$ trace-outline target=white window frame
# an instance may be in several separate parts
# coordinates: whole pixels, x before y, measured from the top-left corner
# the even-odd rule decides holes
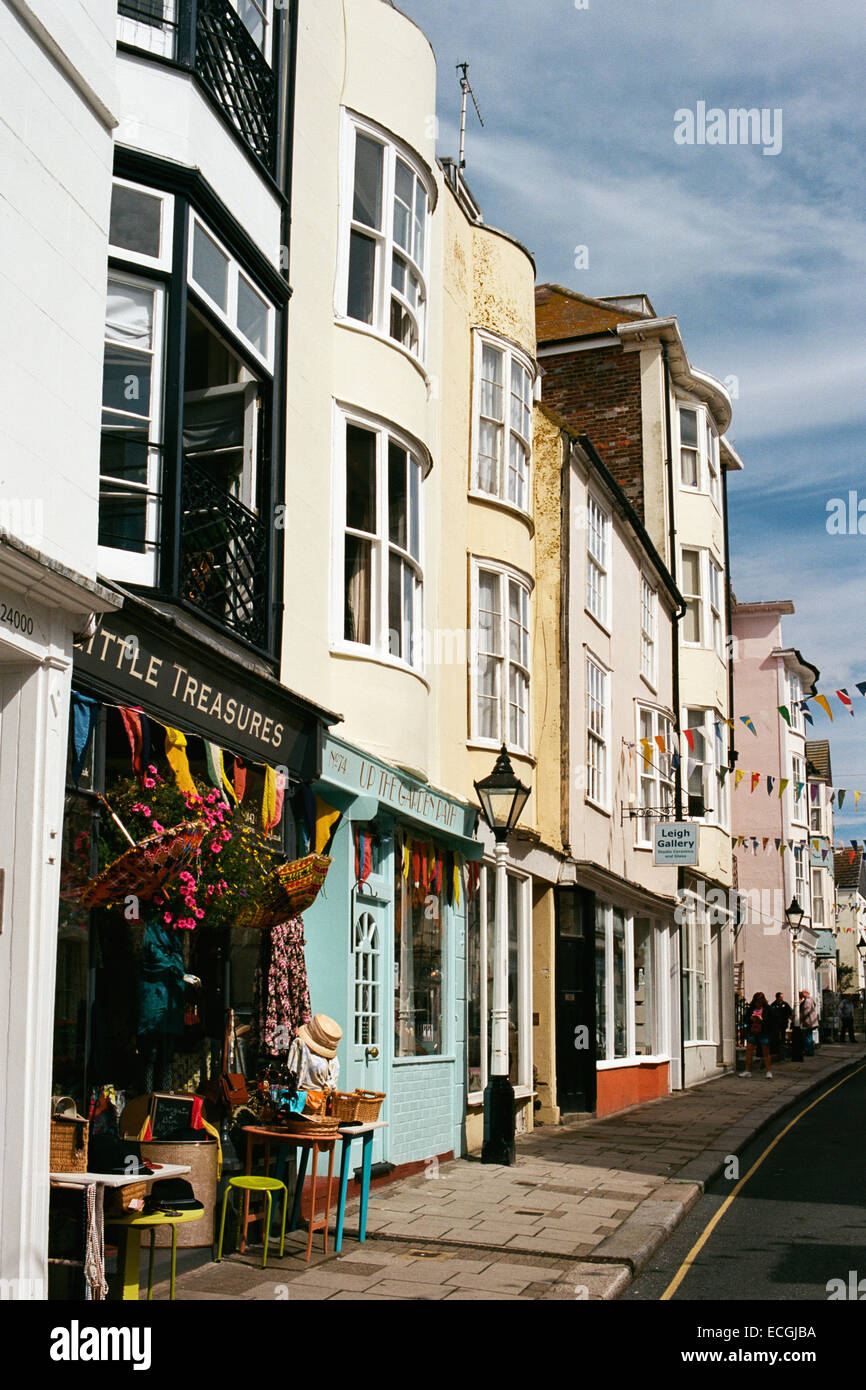
[[[532,700],[531,667],[532,619],[531,599],[533,587],[532,579],[522,572],[501,562],[479,557],[471,557],[471,590],[470,741],[480,747],[499,749],[504,741],[508,750],[532,756]],[[498,578],[499,590],[498,596],[500,627],[497,652],[484,652],[480,646],[480,577],[482,572]],[[482,656],[498,661],[497,686],[495,698],[498,709],[496,734],[491,737],[481,733],[479,677],[479,661]],[[509,602],[511,585],[516,586],[521,596],[522,619],[524,611],[528,625],[526,664],[512,658],[509,625],[511,620]],[[525,682],[526,707],[523,712],[526,734],[525,743],[516,742],[512,737],[511,710],[520,708],[511,699],[513,673]]]
[[[611,756],[611,704],[610,687],[611,671],[590,650],[586,649],[584,666],[585,696],[584,706],[586,731],[585,750],[586,784],[585,800],[606,814],[610,812]],[[593,728],[594,717],[602,726]]]
[[[586,508],[586,581],[585,603],[586,610],[606,631],[610,631],[612,575],[612,531],[611,514],[594,493],[588,489]]]
[[[692,893],[687,893],[681,906],[683,951],[681,967],[683,981],[690,980],[688,1010],[683,999],[682,1016],[683,1040],[685,1044],[713,1043],[708,1026],[715,1015],[712,982],[711,955],[711,935],[708,915],[705,910],[698,912],[697,901]],[[700,980],[702,986],[703,1018],[699,1018],[697,985]]]
[[[680,547],[680,588],[686,603],[696,603],[699,619],[699,638],[697,642],[685,637],[680,623],[680,640],[685,647],[692,649],[702,648],[715,651],[720,658],[724,659],[725,627],[724,594],[724,567],[711,551],[704,547],[686,544]],[[685,553],[697,554],[700,589],[696,595],[685,589]]]
[[[672,754],[672,718],[670,714],[652,706],[636,704],[636,737],[635,750],[636,780],[636,802],[639,809],[668,807],[664,819],[674,819],[674,780],[671,766]],[[635,844],[648,849],[653,843],[653,830],[656,818],[637,817]],[[653,750],[649,767],[645,767],[644,750],[640,740],[648,736]],[[664,739],[667,752],[663,755],[655,741],[658,735]]]
[[[811,919],[813,927],[824,927],[826,919],[826,911],[825,900],[821,880],[824,871],[819,869],[811,869]]]
[[[115,177],[112,181],[112,190],[116,187],[126,188],[153,199],[161,204],[160,246],[158,255],[154,257],[117,245],[109,241],[109,256],[146,268],[154,269],[170,272],[172,264],[174,210],[174,197],[170,194],[146,185]]]
[[[336,403],[334,419],[333,497],[334,503],[332,540],[331,651],[367,658],[424,676],[425,656],[423,633],[424,609],[425,542],[423,482],[432,467],[429,455],[420,443],[391,423],[346,404]],[[347,430],[350,424],[375,434],[376,496],[376,531],[368,533],[347,529],[346,514],[347,490]],[[419,467],[418,496],[418,558],[390,540],[389,513],[389,446],[391,442],[407,452]],[[345,540],[347,533],[360,535],[371,542],[371,640],[369,644],[351,640],[344,637],[345,567]],[[409,644],[409,660],[391,652],[389,614],[389,588],[390,556],[392,549],[414,570],[417,581],[414,597],[414,638]]]
[[[246,0],[246,4],[254,7],[261,17],[263,26],[261,43],[257,42],[252,32],[240,13],[240,0],[230,0],[231,5],[236,11],[244,24],[254,43],[270,66],[273,62],[274,10],[273,0]],[[280,9],[285,7],[282,3]]]
[[[151,360],[150,423],[148,431],[148,459],[146,484],[140,484],[118,481],[120,485],[146,494],[145,549],[143,554],[108,546],[98,545],[97,553],[99,570],[115,580],[150,587],[156,584],[159,537],[159,513],[162,469],[161,450],[163,439],[163,407],[165,379],[165,339],[166,289],[157,281],[110,269],[107,283],[115,282],[145,289],[153,294],[153,304]],[[111,476],[100,472],[100,493],[102,478]]]
[[[804,732],[804,720],[801,705],[803,698],[803,688],[801,680],[797,673],[789,670],[786,674],[786,698],[784,702],[788,706],[791,717],[791,729],[797,732]]]
[[[398,349],[423,368],[427,353],[431,214],[436,202],[436,190],[419,156],[381,127],[355,113],[344,111],[342,143],[340,243],[334,314],[338,322],[369,333]],[[394,211],[396,195],[396,167],[398,159],[406,164],[426,192],[426,206],[423,227],[423,256],[421,264],[394,239]],[[382,181],[382,227],[375,228],[354,219],[355,165],[356,139],[361,134],[383,148]],[[349,316],[348,304],[351,236],[354,232],[371,240],[375,246],[372,322]],[[407,262],[419,281],[421,303],[418,309],[392,285],[394,255]],[[404,344],[390,332],[392,295],[417,326],[417,350]]]
[[[470,495],[496,500],[529,516],[532,510],[532,418],[534,390],[537,372],[529,356],[507,340],[484,330],[476,329],[474,333],[473,370],[473,441]],[[502,406],[501,415],[483,414],[483,361],[485,348],[499,354],[502,370]],[[492,489],[485,488],[482,481],[480,445],[482,420],[486,421],[497,430],[497,455],[492,461],[494,476]],[[515,367],[523,373],[528,392],[527,400],[520,397],[517,405],[512,386]],[[525,465],[522,471],[512,466],[512,460],[521,450],[525,451]],[[522,491],[523,499],[511,495],[513,475],[518,479],[513,491]],[[524,416],[518,423],[515,427],[515,414]]]
[[[807,856],[808,845],[795,845],[793,850],[792,869],[793,875],[794,895],[806,914],[811,917],[811,899],[810,888],[807,876],[808,865]]]
[[[716,709],[697,706],[689,706],[683,708],[681,729],[698,729],[702,732],[707,756],[703,759],[696,758],[683,732],[681,745],[684,791],[688,809],[689,785],[688,767],[690,762],[701,764],[704,770],[702,775],[704,806],[710,808],[711,815],[698,816],[689,810],[687,819],[728,830],[730,821],[730,801],[727,775],[723,780],[719,775],[720,769],[727,764],[725,737],[726,721]],[[697,724],[690,721],[690,715],[702,715],[702,724]]]
[[[652,945],[651,950],[651,999],[654,1012],[653,1027],[655,1046],[663,1045],[667,1036],[667,1021],[662,986],[667,977],[667,951],[663,932],[659,930],[659,923],[647,914],[631,912],[621,905],[597,898],[593,932],[595,941],[600,917],[603,923],[605,947],[604,973],[605,1051],[597,1053],[597,1067],[604,1070],[641,1063],[668,1061],[669,1054],[664,1051],[648,1054],[635,1052],[636,1040],[634,987],[634,919],[650,920]],[[625,1000],[625,1053],[615,1055],[615,985],[613,968],[613,916],[615,910],[624,918]]]
[[[117,12],[117,41],[171,59],[176,57],[176,37],[180,5],[178,0],[163,0],[164,15],[162,21],[150,23],[145,20],[137,20]]]
[[[235,341],[243,345],[244,349],[272,375],[273,374],[276,312],[275,306],[227,248],[209,224],[190,206],[187,266],[188,286],[227,329]],[[225,308],[212,298],[208,290],[194,278],[195,232],[197,225],[227,261],[227,300]],[[264,353],[244,335],[238,324],[238,301],[239,283],[241,278],[256,296],[265,304],[267,311],[266,349]]]
[[[641,674],[653,690],[657,689],[658,643],[658,591],[642,573],[640,579],[641,590],[640,607],[641,651]]]
[[[530,879],[508,869],[507,878],[517,882],[518,940],[518,1043],[519,1047],[518,1080],[514,1087],[515,1096],[529,1096],[532,1092],[532,966],[530,924],[531,914]],[[482,864],[476,898],[480,941],[480,998],[479,1002],[481,1087],[470,1091],[467,1074],[467,1099],[469,1104],[480,1104],[490,1075],[488,1057],[490,1045],[489,1017],[493,1004],[487,986],[487,959],[494,949],[494,942],[487,930],[487,891],[495,882],[495,865],[486,859]],[[468,968],[468,946],[467,942],[467,972]]]
[[[791,797],[791,821],[799,825],[808,826],[808,785],[806,771],[806,757],[792,752],[791,761],[790,793]],[[804,784],[799,799],[796,794],[797,783]]]
[[[717,509],[721,511],[721,474],[719,436],[708,407],[698,401],[679,397],[676,401],[676,423],[679,466],[679,486],[682,491],[708,495]],[[683,443],[682,411],[693,412],[696,417],[696,444]],[[683,457],[685,451],[694,456],[694,469],[696,481],[692,483],[684,480]]]

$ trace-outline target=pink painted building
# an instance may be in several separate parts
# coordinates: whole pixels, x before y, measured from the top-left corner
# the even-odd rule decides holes
[[[741,907],[735,942],[735,975],[737,990],[748,999],[761,990],[771,999],[778,990],[793,1004],[801,987],[816,995],[815,948],[819,937],[812,924],[809,873],[809,803],[805,725],[800,701],[813,692],[820,672],[795,649],[784,645],[781,620],[795,611],[792,601],[733,604],[732,622],[734,641],[733,661],[738,757],[731,798],[735,872]],[[786,929],[786,909],[795,897],[804,913],[798,934]],[[751,717],[752,727],[742,722],[744,715]],[[787,846],[781,853],[778,841]]]

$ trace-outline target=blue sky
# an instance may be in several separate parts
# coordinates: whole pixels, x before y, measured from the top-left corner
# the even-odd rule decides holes
[[[828,501],[853,491],[866,503],[863,439],[866,428],[866,181],[863,176],[866,122],[862,91],[866,52],[862,5],[843,0],[588,0],[585,9],[568,0],[399,0],[399,7],[428,34],[438,59],[439,154],[456,156],[460,94],[455,65],[465,59],[486,126],[469,113],[466,176],[489,221],[521,239],[535,255],[539,278],[598,296],[646,291],[660,315],[677,314],[691,363],[721,378],[738,378],[730,437],[747,468],[730,483],[733,585],[741,601],[792,598],[797,614],[784,620],[784,639],[821,670],[820,691],[849,687],[857,712],[853,720],[833,696],[834,723],[816,709],[814,737],[830,736],[834,783],[866,791],[866,702],[852,687],[866,676],[862,612],[866,535],[828,535]],[[704,101],[707,107],[781,110],[780,152],[764,155],[761,145],[685,145],[674,142],[675,113]],[[866,837],[866,818],[846,808],[836,821],[837,838]],[[574,268],[578,245],[588,247],[588,268]]]

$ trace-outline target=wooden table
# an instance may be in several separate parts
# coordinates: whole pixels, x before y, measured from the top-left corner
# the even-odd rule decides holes
[[[151,1182],[184,1175],[190,1172],[190,1165],[164,1164],[155,1171],[144,1174],[130,1175],[95,1173],[50,1173],[50,1181],[58,1186],[84,1188],[94,1184],[97,1188],[97,1210],[101,1212],[105,1188],[116,1189],[133,1183]],[[121,1233],[118,1266],[122,1276],[122,1300],[139,1300],[140,1229],[125,1226]],[[196,1216],[200,1217],[202,1212],[196,1212]]]
[[[244,1132],[247,1136],[246,1174],[251,1176],[254,1147],[263,1144],[265,1148],[265,1173],[269,1168],[271,1146],[292,1147],[301,1151],[289,1230],[296,1230],[300,1214],[301,1198],[309,1154],[313,1154],[311,1203],[306,1256],[308,1262],[311,1257],[313,1234],[320,1229],[323,1233],[323,1249],[326,1254],[333,1185],[334,1155],[337,1143],[343,1137],[341,1133],[303,1136],[288,1133],[284,1130],[257,1126],[244,1126]],[[325,1191],[325,1210],[322,1216],[316,1217],[317,1169],[319,1154],[328,1151],[328,1170]],[[242,1220],[241,1253],[245,1250],[247,1227],[258,1219],[263,1222],[263,1240],[269,1239],[269,1232],[264,1230],[265,1212],[250,1214],[249,1209],[249,1191],[244,1196],[244,1208]]]

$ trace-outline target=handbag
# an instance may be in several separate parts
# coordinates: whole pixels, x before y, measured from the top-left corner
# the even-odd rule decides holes
[[[230,1009],[227,1013],[220,1077],[203,1083],[199,1090],[205,1099],[213,1103],[220,1103],[230,1108],[247,1103],[250,1098],[243,1073],[232,1073],[227,1071],[231,1036],[234,1029],[234,1012]]]

